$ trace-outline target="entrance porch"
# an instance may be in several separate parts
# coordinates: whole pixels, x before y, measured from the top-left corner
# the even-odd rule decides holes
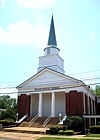
[[[64,92],[50,92],[52,93],[47,92],[49,93],[40,93],[36,94],[38,93],[31,94],[30,107],[30,116],[35,116],[37,115],[39,117],[49,117],[47,116],[54,117],[58,117],[60,113],[63,116],[65,116],[66,112],[66,93]]]

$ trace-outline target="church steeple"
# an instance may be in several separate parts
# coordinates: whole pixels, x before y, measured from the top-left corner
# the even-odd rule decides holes
[[[56,37],[54,24],[53,15],[52,16],[50,28],[48,42],[48,46],[56,47],[57,45]]]
[[[58,47],[57,46],[56,37],[54,23],[53,19],[53,15],[52,15],[50,28],[48,41],[48,45],[44,50],[44,56],[39,57],[39,65],[38,72],[46,68],[52,69],[53,70],[64,74],[64,61],[59,55],[59,51],[60,51]]]

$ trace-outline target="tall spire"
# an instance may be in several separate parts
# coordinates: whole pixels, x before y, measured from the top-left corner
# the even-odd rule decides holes
[[[53,18],[53,14],[52,16],[50,28],[48,41],[48,45],[51,46],[56,47],[57,46],[56,37],[54,23]]]

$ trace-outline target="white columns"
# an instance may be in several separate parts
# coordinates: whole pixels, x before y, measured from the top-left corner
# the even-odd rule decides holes
[[[52,92],[51,103],[51,117],[55,117],[55,92]]]
[[[42,93],[39,93],[39,100],[38,113],[38,117],[42,117]]]

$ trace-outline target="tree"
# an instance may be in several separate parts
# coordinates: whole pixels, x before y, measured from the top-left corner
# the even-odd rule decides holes
[[[97,85],[95,89],[92,91],[98,96],[100,96],[100,86]]]
[[[5,110],[0,112],[0,119],[12,118],[15,119],[16,110],[17,106],[16,99],[14,98],[12,98],[8,95],[2,95],[4,96],[0,96],[0,109],[5,109]]]
[[[16,116],[14,111],[12,109],[8,109],[5,111],[1,111],[0,116],[0,118],[1,120],[11,118],[11,119],[16,120]]]
[[[75,132],[82,131],[83,131],[84,128],[83,121],[82,117],[78,116],[69,116],[64,123],[66,126],[67,124],[67,129],[70,130],[74,130]]]
[[[4,96],[0,96],[0,108],[3,109],[7,109],[11,108],[16,109],[16,99],[14,98],[12,98],[8,95],[2,95]]]

